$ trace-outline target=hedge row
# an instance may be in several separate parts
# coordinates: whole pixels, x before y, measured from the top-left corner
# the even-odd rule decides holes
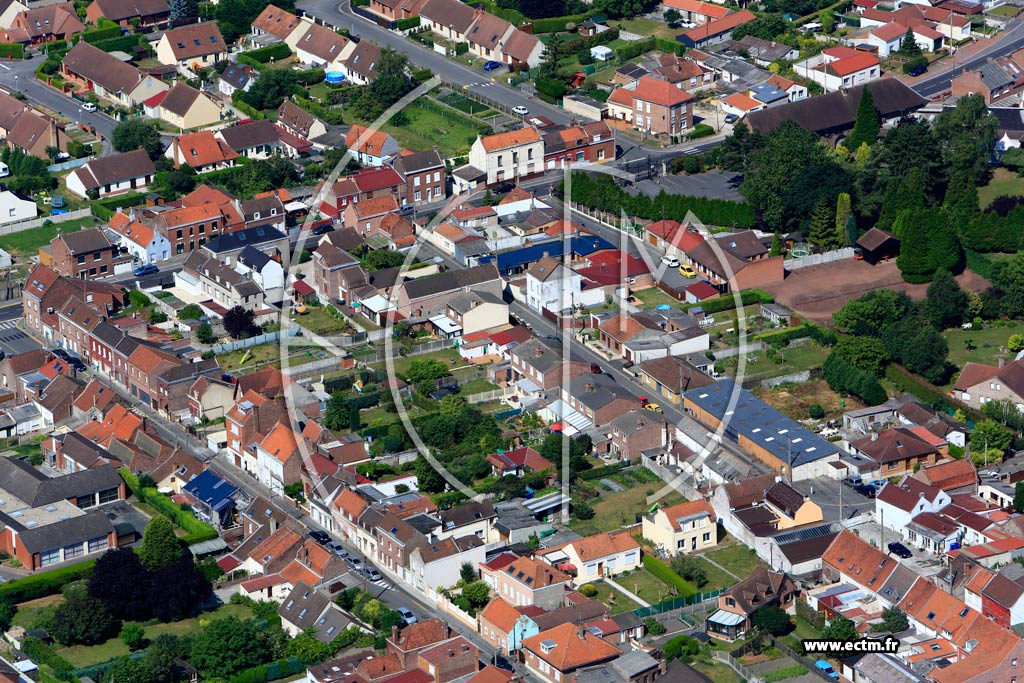
[[[291,51],[286,43],[279,43],[272,45],[241,53],[239,57],[248,57],[260,64],[264,64],[268,63],[272,60],[277,61],[291,57]]]
[[[131,54],[136,46],[140,45],[140,37],[135,35],[120,36],[94,43],[94,46],[106,52],[121,51]]]
[[[564,31],[566,27],[567,23],[571,22],[577,25],[597,13],[597,10],[593,10],[580,14],[546,18],[533,20],[533,31],[534,35]]]
[[[20,44],[0,43],[0,58],[24,59],[24,46]]]
[[[247,669],[237,673],[230,678],[230,683],[262,683],[296,675],[306,670],[306,665],[297,657],[291,657],[286,659],[279,660]]]
[[[325,123],[331,125],[339,125],[343,123],[342,111],[327,108],[307,98],[295,97],[294,100],[298,106],[321,120]]]
[[[4,600],[14,604],[57,594],[68,583],[88,578],[91,574],[95,560],[90,560],[84,562],[20,578],[0,585],[0,600]]]
[[[298,72],[297,81],[304,86],[312,86],[325,80],[325,70],[317,68]]]
[[[218,538],[218,532],[211,526],[199,520],[190,512],[184,510],[154,488],[144,488],[140,486],[138,478],[125,468],[120,468],[119,472],[128,486],[139,499],[148,504],[167,517],[179,527],[186,531],[187,535],[180,539],[188,545]]]
[[[667,52],[671,52],[681,57],[686,51],[686,46],[677,41],[658,37],[654,39],[655,43],[655,47],[659,50]]]
[[[21,652],[29,659],[37,664],[49,665],[60,680],[73,680],[74,678],[71,674],[73,667],[70,663],[56,652],[55,648],[34,637],[27,637],[21,644]]]
[[[233,106],[243,112],[248,117],[254,120],[256,120],[264,118],[264,114],[244,101],[242,91],[236,90],[231,97]]]
[[[985,414],[961,402],[950,400],[949,396],[923,379],[915,375],[896,363],[890,363],[885,370],[885,377],[902,391],[909,392],[925,405],[943,409],[961,410],[969,421],[976,423],[989,417]]]
[[[395,27],[399,30],[407,30],[419,27],[421,23],[420,17],[418,16],[398,20]]]
[[[430,68],[424,68],[412,71],[411,75],[412,79],[418,83],[422,83],[428,80],[434,76]]]
[[[102,41],[109,40],[113,38],[121,37],[122,33],[120,26],[115,25],[111,26],[98,28],[81,33],[80,37],[90,44],[95,44]]]
[[[607,477],[617,473],[627,464],[624,461],[623,463],[604,466],[583,471],[579,473],[579,478],[585,480],[593,480]]]
[[[676,588],[679,593],[680,597],[690,597],[698,592],[697,588],[674,572],[670,567],[656,558],[650,555],[644,555],[643,560],[644,567],[653,575],[668,585]]]
[[[806,338],[811,336],[811,325],[804,324],[779,330],[775,330],[755,335],[753,339],[761,341],[770,346],[783,346],[790,341],[796,339]]]
[[[727,293],[722,297],[701,303],[699,308],[702,308],[705,313],[710,314],[734,310],[736,306],[733,294]],[[739,296],[741,305],[746,306],[762,303],[773,303],[774,299],[767,293],[762,290],[752,289],[742,291]],[[691,311],[695,307],[691,307]]]

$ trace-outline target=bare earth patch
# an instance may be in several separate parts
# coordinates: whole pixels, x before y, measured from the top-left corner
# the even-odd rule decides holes
[[[886,288],[907,292],[913,299],[924,299],[928,284],[912,285],[904,282],[894,260],[873,266],[861,260],[844,260],[796,270],[788,274],[784,281],[763,287],[777,301],[803,317],[820,324],[831,325],[832,314],[839,309],[848,301],[876,289]],[[966,271],[956,278],[962,288],[981,292],[989,286],[988,281],[971,271]]]
[[[806,382],[771,389],[758,387],[752,390],[761,400],[793,419],[802,420],[809,418],[808,407],[813,403],[819,403],[826,411],[828,417],[836,417],[847,411],[866,407],[863,403],[850,396],[844,398],[832,390],[823,379],[813,379]]]

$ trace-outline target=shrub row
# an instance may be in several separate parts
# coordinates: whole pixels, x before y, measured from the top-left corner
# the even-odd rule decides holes
[[[24,46],[21,44],[0,43],[0,58],[24,59]]]
[[[419,27],[421,23],[420,17],[418,16],[398,20],[395,27],[399,30],[407,30]]]
[[[546,18],[533,20],[533,30],[534,34],[550,33],[564,31],[568,22],[578,24],[596,14],[596,9],[585,13],[580,14]]]
[[[57,677],[62,680],[73,680],[71,663],[58,654],[55,649],[38,638],[28,637],[21,644],[21,652],[33,662],[50,666]]]
[[[292,676],[304,671],[306,667],[302,660],[296,657],[292,657],[280,660],[247,669],[237,673],[230,678],[230,683],[262,683]]]
[[[192,544],[214,539],[218,537],[217,531],[211,526],[197,519],[192,513],[182,509],[167,497],[161,494],[154,488],[144,488],[140,486],[138,478],[125,468],[120,468],[119,472],[128,486],[139,499],[148,504],[167,517],[179,527],[186,531],[187,535],[180,540],[186,544]]]
[[[710,314],[734,310],[736,307],[733,294],[728,293],[719,298],[701,303],[699,307],[702,308],[705,313]],[[742,306],[747,306],[762,303],[773,303],[774,299],[767,293],[762,290],[753,289],[740,292],[740,301]]]
[[[122,33],[120,26],[114,25],[105,27],[98,28],[81,33],[80,37],[90,44],[95,44],[99,42],[116,38],[121,37]]]
[[[259,110],[244,101],[243,97],[244,93],[237,89],[231,96],[233,106],[238,109],[251,119],[256,120],[264,118],[264,114]]]
[[[325,70],[317,68],[299,72],[298,73],[297,79],[300,84],[307,87],[321,82],[325,80]]]
[[[295,103],[301,108],[330,125],[340,125],[343,121],[342,111],[330,109],[319,104],[310,99],[299,97],[294,97]]]
[[[94,43],[94,46],[106,52],[121,51],[131,54],[135,46],[140,45],[140,37],[135,35],[130,35],[120,36]]]
[[[620,464],[614,464],[582,471],[579,475],[579,478],[585,480],[594,480],[604,478],[617,473],[627,464],[624,462]]]
[[[694,586],[674,572],[670,567],[653,556],[645,555],[643,558],[643,565],[649,572],[662,581],[670,586],[674,587],[678,590],[680,597],[688,597],[694,595],[698,592]]]
[[[255,61],[260,64],[264,64],[268,63],[272,60],[277,61],[291,57],[291,51],[286,43],[279,43],[245,52],[239,55],[239,58],[243,57],[247,57]]]
[[[759,340],[771,346],[783,346],[790,341],[796,339],[806,338],[811,336],[810,325],[803,324],[798,326],[766,332],[754,336],[754,340]]]
[[[619,60],[624,62],[637,57],[655,48],[655,40],[652,36],[648,38],[640,41],[632,42],[617,48],[614,51]]]
[[[40,598],[59,593],[65,584],[87,578],[91,575],[95,560],[89,560],[84,562],[20,578],[0,585],[0,600],[5,600],[14,604]]]
[[[686,47],[680,42],[663,38],[657,37],[654,40],[656,49],[667,52],[671,52],[681,57],[686,51]]]

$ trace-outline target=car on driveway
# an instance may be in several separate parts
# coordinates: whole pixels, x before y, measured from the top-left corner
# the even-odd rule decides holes
[[[829,663],[825,660],[817,660],[815,663],[815,668],[821,673],[831,679],[838,679],[839,675]]]
[[[134,268],[133,273],[136,277],[140,277],[149,275],[154,274],[159,272],[159,268],[153,264],[145,264]]]
[[[314,530],[309,533],[310,538],[320,545],[325,546],[330,543],[331,539],[329,535],[325,532],[321,530]]]
[[[498,69],[502,67],[502,63],[496,61],[490,60],[485,63],[483,70],[486,71],[492,71]]]
[[[343,558],[348,556],[348,551],[344,549],[343,545],[339,542],[333,541],[326,545],[326,548],[339,557]]]
[[[853,487],[854,491],[870,499],[874,499],[877,494],[877,489],[873,486],[866,484],[862,484]]]
[[[678,272],[684,277],[691,279],[698,277],[696,272],[691,265],[684,264],[679,266]]]
[[[730,124],[735,122],[738,120],[738,116],[734,114],[727,114],[724,118],[725,123]]]
[[[908,559],[913,557],[911,552],[904,544],[897,542],[892,542],[887,545],[889,552],[903,559]]]
[[[397,608],[395,611],[399,613],[406,625],[411,625],[417,623],[418,619],[409,609],[405,608]]]

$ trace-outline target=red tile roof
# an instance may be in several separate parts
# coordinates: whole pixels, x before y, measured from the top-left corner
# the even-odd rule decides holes
[[[572,623],[565,623],[523,640],[523,647],[561,672],[568,672],[587,665],[596,664],[610,660],[621,654],[618,648]],[[555,644],[547,653],[541,645],[548,640]]]

